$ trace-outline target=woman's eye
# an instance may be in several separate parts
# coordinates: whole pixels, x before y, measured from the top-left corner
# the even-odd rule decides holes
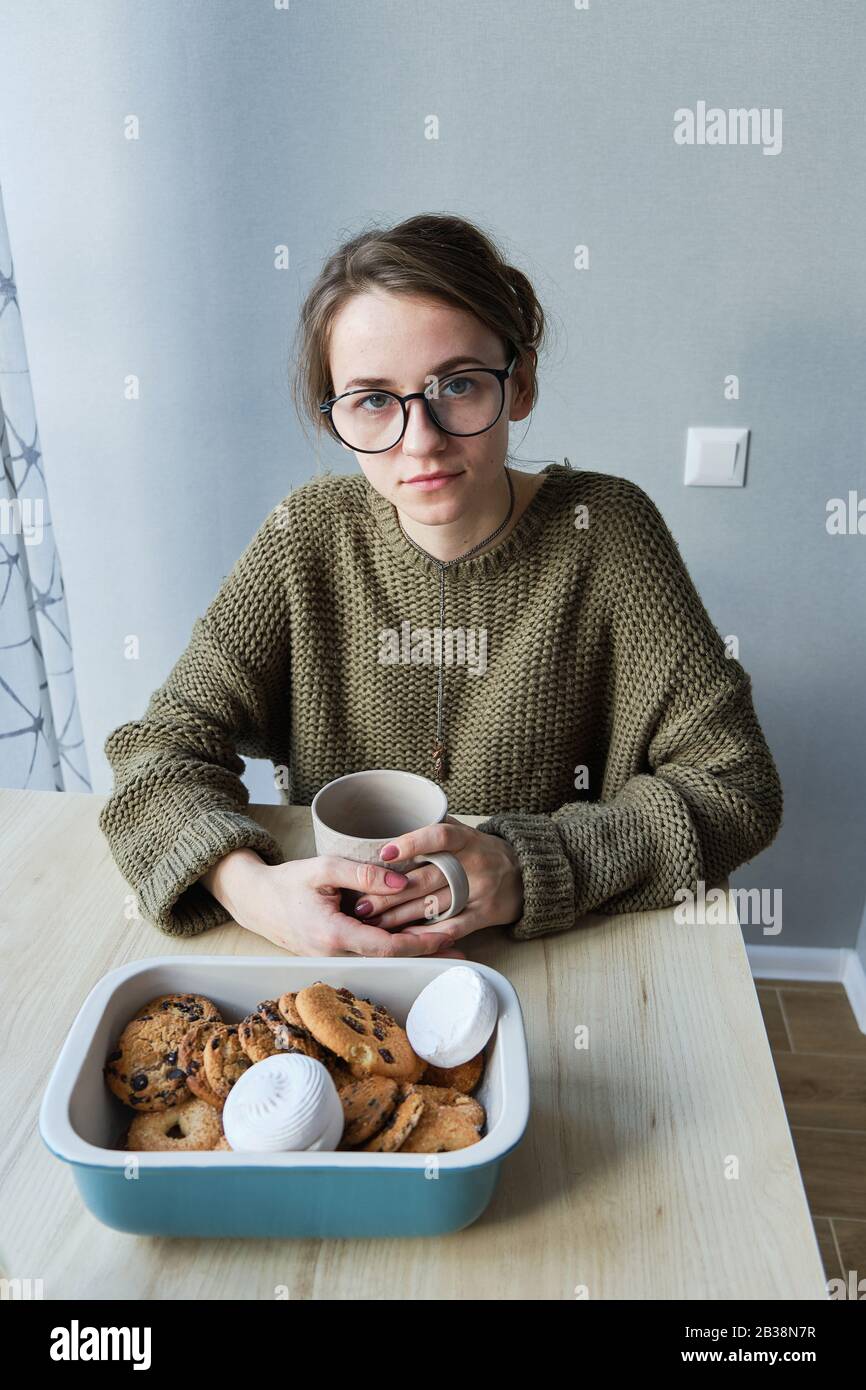
[[[390,396],[379,393],[372,393],[374,394],[362,397],[356,401],[355,409],[362,409],[371,413],[376,413],[386,407],[393,400]]]
[[[456,396],[464,396],[470,392],[474,384],[470,378],[466,377],[451,378],[448,382],[444,384],[444,390],[449,391],[455,388],[451,393]]]

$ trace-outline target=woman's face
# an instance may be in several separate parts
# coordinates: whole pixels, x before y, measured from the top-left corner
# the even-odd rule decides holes
[[[502,340],[470,312],[436,300],[374,290],[357,294],[344,304],[333,321],[329,361],[335,395],[369,385],[373,408],[382,406],[374,391],[389,390],[401,395],[427,389],[431,379],[474,366],[507,367]],[[499,420],[483,433],[462,437],[447,434],[432,422],[421,399],[409,402],[405,436],[387,452],[374,454],[352,451],[372,487],[420,524],[441,525],[457,519],[466,509],[474,507],[503,468],[507,451],[509,420],[525,419],[532,405],[526,370],[517,366],[505,384],[505,399]],[[432,488],[411,480],[439,473],[448,475],[446,481]]]

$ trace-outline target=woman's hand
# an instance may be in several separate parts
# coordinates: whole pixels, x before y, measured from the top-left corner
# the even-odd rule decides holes
[[[465,953],[451,949],[452,934],[435,927],[412,934],[395,934],[344,914],[339,906],[341,889],[368,895],[373,892],[381,896],[401,889],[408,877],[382,866],[360,863],[334,856],[320,856],[268,866],[254,850],[233,850],[202,876],[201,883],[228,910],[237,923],[296,955],[355,955],[384,957],[447,956],[465,960]]]
[[[431,932],[440,932],[452,942],[485,926],[514,923],[523,913],[523,881],[516,853],[503,838],[483,833],[447,815],[444,821],[395,838],[382,852],[382,861],[407,859],[433,852],[447,851],[458,857],[469,880],[469,900],[463,911],[439,924],[419,925],[449,906],[451,898],[446,881],[436,864],[424,864],[407,872],[407,887],[402,889],[367,892],[355,906],[355,913],[383,929],[405,928],[399,935],[427,938]],[[362,910],[365,902],[370,904],[369,911]]]

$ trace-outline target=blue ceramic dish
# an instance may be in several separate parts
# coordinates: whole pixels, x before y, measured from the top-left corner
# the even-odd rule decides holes
[[[144,1235],[213,1237],[383,1237],[437,1235],[463,1228],[479,1218],[493,1195],[503,1158],[521,1141],[529,1116],[528,1061],[521,1008],[513,987],[501,973],[473,962],[495,988],[499,1005],[498,1025],[488,1046],[486,1072],[476,1093],[488,1116],[480,1142],[462,1150],[431,1155],[421,1153],[301,1152],[254,1154],[225,1151],[131,1153],[116,1147],[131,1113],[105,1086],[102,1070],[108,1051],[128,1020],[146,1001],[165,993],[199,993],[213,1000],[227,1019],[242,1019],[259,1001],[321,980],[383,1003],[402,1024],[416,995],[435,975],[455,965],[452,960],[209,956],[158,956],[133,962],[104,975],[82,1005],[51,1075],[40,1110],[39,1127],[44,1142],[56,1157],[69,1165],[85,1204],[101,1222],[116,1229]]]

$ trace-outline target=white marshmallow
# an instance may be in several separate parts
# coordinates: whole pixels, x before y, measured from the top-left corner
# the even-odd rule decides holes
[[[327,1151],[336,1150],[342,1137],[344,1126],[344,1111],[340,1102],[339,1112],[334,1113],[320,1139],[308,1145],[308,1151]]]
[[[471,1059],[481,1052],[493,1032],[498,1014],[498,1003],[495,991],[485,976],[469,966],[461,965],[447,970],[436,976],[417,996],[408,1014],[406,1029],[412,1048],[424,1060],[438,1067],[453,1067]]]
[[[223,1129],[233,1151],[272,1152],[336,1148],[342,1135],[344,1119],[341,1101],[328,1069],[319,1061],[300,1053],[287,1053],[273,1056],[255,1064],[242,1074],[230,1091],[223,1110]]]

